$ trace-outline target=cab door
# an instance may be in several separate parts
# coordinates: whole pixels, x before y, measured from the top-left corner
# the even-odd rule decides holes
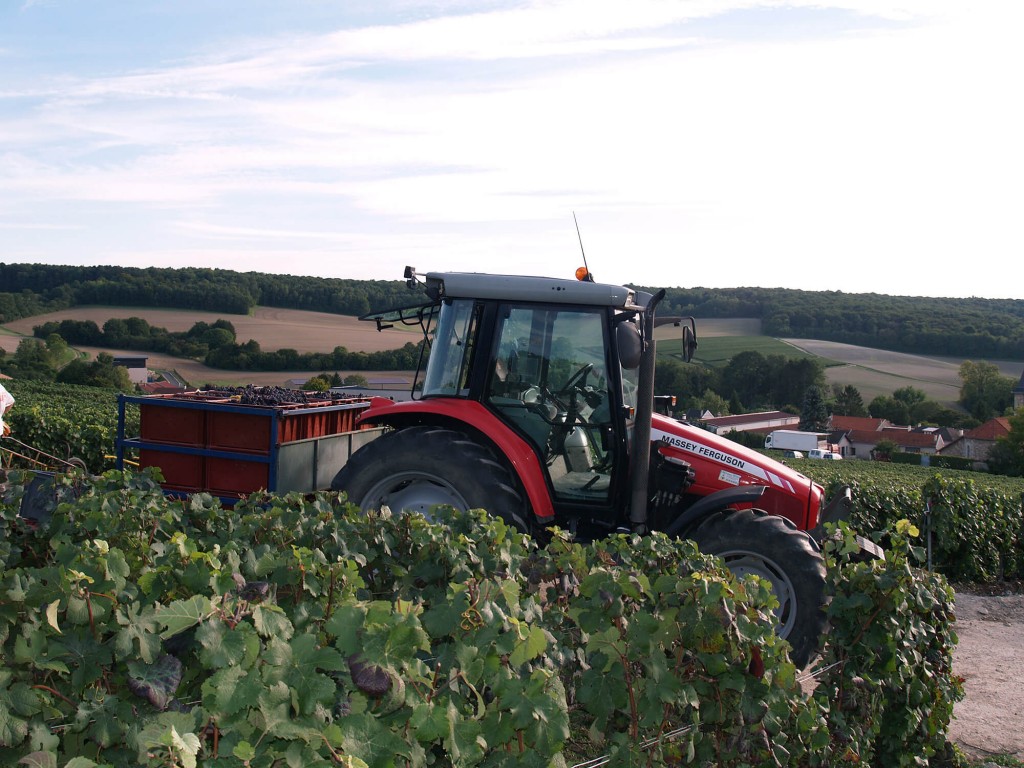
[[[614,390],[608,371],[611,347],[608,335],[608,314],[600,308],[578,308],[554,305],[502,304],[498,309],[491,369],[485,387],[485,404],[531,443],[544,465],[556,508],[580,504],[608,506],[624,473],[625,456],[617,437],[623,427],[615,422],[622,415],[613,408]]]

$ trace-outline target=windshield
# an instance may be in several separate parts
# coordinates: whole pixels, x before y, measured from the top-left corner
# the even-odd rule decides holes
[[[441,306],[432,342],[423,388],[423,395],[468,395],[468,382],[475,342],[477,315],[473,300],[456,300]]]

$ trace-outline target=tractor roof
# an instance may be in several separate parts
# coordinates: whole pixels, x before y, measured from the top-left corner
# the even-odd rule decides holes
[[[538,302],[594,306],[606,306],[636,311],[638,298],[633,290],[622,286],[575,280],[543,277],[454,272],[431,272],[426,274],[426,291],[433,298],[467,298]]]

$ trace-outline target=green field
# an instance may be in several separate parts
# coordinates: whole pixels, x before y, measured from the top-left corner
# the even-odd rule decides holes
[[[958,399],[961,384],[957,370],[962,359],[926,357],[838,343],[798,339],[780,339],[759,334],[760,321],[752,318],[697,319],[698,347],[694,362],[711,367],[723,367],[733,355],[752,350],[766,356],[779,355],[789,359],[816,358],[824,362],[828,384],[856,386],[866,403],[878,395],[887,395],[907,385],[923,390],[930,399],[953,406]],[[408,340],[409,333],[378,333],[370,324],[357,322],[355,318],[319,313],[259,307],[250,317],[230,317],[241,339],[253,338],[265,349],[294,348],[302,352],[326,352],[340,344],[351,350],[368,351],[398,347]],[[151,369],[177,370],[187,381],[243,384],[283,385],[288,379],[314,376],[318,371],[266,372],[225,371],[208,368],[199,362],[149,353]],[[178,310],[82,307],[45,316],[49,318],[92,319],[101,324],[109,316],[149,316],[155,324],[174,330],[185,330],[198,320],[213,322],[221,315]],[[45,318],[40,316],[0,326],[0,346],[12,354],[20,337]],[[656,333],[660,355],[679,359],[681,333],[678,327],[663,326]],[[1024,364],[992,360],[1007,377],[1019,378]],[[95,355],[101,350],[85,347],[86,354]],[[105,350],[115,355],[126,350]]]
[[[717,336],[700,340],[694,360],[702,364],[713,367],[725,366],[733,356],[746,351],[756,351],[766,357],[774,355],[796,359],[817,357],[775,338],[764,336],[739,336],[729,337]],[[826,366],[840,363],[822,358]]]

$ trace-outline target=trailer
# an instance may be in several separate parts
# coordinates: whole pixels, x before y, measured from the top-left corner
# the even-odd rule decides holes
[[[134,459],[140,468],[158,467],[163,475],[162,487],[167,495],[182,496],[204,492],[217,496],[226,507],[234,504],[239,498],[260,490],[274,493],[309,492],[327,488],[353,452],[381,434],[383,427],[357,427],[357,418],[370,404],[369,399],[298,393],[295,402],[268,403],[266,399],[244,397],[235,390],[205,390],[169,395],[119,396],[116,465],[121,470]],[[140,416],[138,436],[126,435],[126,407],[137,404]]]
[[[825,442],[823,438],[827,436],[827,433],[808,432],[792,430],[775,430],[766,435],[765,442],[765,449],[792,450],[806,452],[823,447]]]

